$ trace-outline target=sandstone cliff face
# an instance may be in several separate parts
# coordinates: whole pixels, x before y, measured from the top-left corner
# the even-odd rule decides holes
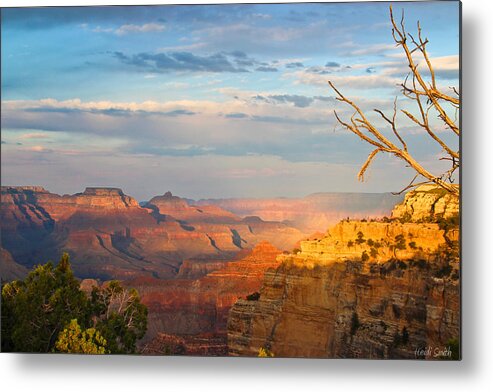
[[[444,190],[433,185],[423,185],[406,194],[404,202],[397,205],[392,212],[392,217],[397,218],[406,218],[412,221],[432,221],[439,217],[445,219],[459,215],[459,201],[457,197],[448,193]]]
[[[435,277],[428,267],[406,263],[394,269],[389,267],[369,268],[362,263],[345,261],[317,267],[313,269],[284,263],[276,270],[266,272],[259,301],[239,300],[231,310],[228,325],[228,344],[230,356],[256,356],[260,347],[269,348],[277,357],[338,358],[416,358],[416,349],[428,347],[444,347],[448,340],[459,337],[460,311],[458,282],[452,279]]]
[[[300,250],[297,254],[284,256],[284,258],[299,261],[299,265],[308,265],[330,263],[334,261],[353,260],[361,260],[365,253],[371,261],[384,262],[394,257],[403,260],[419,258],[426,260],[432,258],[434,253],[451,242],[458,241],[458,229],[442,230],[437,223],[420,224],[416,223],[380,222],[343,221],[329,229],[327,233],[319,239],[314,240],[300,241]]]
[[[459,227],[434,223],[404,223],[386,220],[372,222],[344,221],[331,228],[320,238],[300,242],[300,248],[292,253],[279,255],[277,259],[281,264],[277,269],[266,271],[258,300],[239,299],[231,309],[228,324],[228,344],[230,356],[256,356],[260,348],[267,348],[279,357],[362,358],[421,358],[434,359],[435,349],[443,350],[451,339],[458,339],[460,335],[460,299],[458,245]],[[409,205],[415,196],[408,196],[402,204]],[[431,211],[431,207],[422,205],[421,211]],[[435,205],[437,201],[435,196],[429,202]]]
[[[178,275],[182,262],[187,261],[187,266],[182,271],[185,278],[190,270],[194,277],[208,273],[244,249],[250,249],[263,240],[268,240],[283,249],[289,249],[304,235],[298,230],[280,222],[266,222],[260,219],[250,222],[216,206],[206,206],[196,207],[169,193],[152,199],[144,208],[118,188],[87,188],[84,192],[73,195],[59,195],[51,193],[40,187],[2,187],[1,211],[2,247],[9,251],[15,261],[27,267],[35,264],[58,259],[63,251],[69,252],[76,276],[106,279],[130,279],[140,276],[160,278],[170,278]],[[205,262],[207,266],[193,266]]]

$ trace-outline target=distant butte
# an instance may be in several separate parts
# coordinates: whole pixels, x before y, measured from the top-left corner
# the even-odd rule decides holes
[[[135,199],[125,194],[120,188],[104,187],[87,187],[84,192],[63,196],[49,192],[41,187],[2,187],[0,219],[2,234],[1,245],[19,265],[30,268],[34,265],[59,258],[63,251],[69,252],[76,275],[82,278],[119,279],[123,280],[138,277],[171,278],[177,275],[183,262],[187,260],[189,270],[208,272],[210,268],[194,268],[193,264],[207,263],[213,260],[227,261],[245,249],[250,249],[260,242],[267,240],[283,250],[288,250],[305,234],[287,224],[275,222],[244,223],[240,217],[218,206],[211,205],[195,206],[169,192],[153,198],[141,207]]]

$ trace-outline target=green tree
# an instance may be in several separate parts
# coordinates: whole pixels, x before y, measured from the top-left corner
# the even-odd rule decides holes
[[[88,300],[86,296],[79,288],[79,283],[72,273],[68,259],[68,255],[64,254],[56,268],[51,262],[38,266],[30,272],[25,280],[5,284],[2,289],[2,351],[41,352],[48,352],[52,350],[59,333],[74,317],[86,324],[88,320],[87,308]]]
[[[65,353],[103,354],[107,353],[105,347],[107,343],[106,339],[94,328],[89,328],[85,330],[82,330],[77,321],[77,319],[73,319],[65,329],[61,331],[55,344],[55,351]]]
[[[402,250],[406,249],[406,244],[405,239],[403,234],[398,234],[400,235],[395,236],[395,242],[390,247],[393,251],[394,257],[397,257],[396,252],[398,250]]]
[[[105,352],[118,353],[135,353],[137,340],[144,336],[147,326],[147,308],[142,304],[136,290],[123,288],[119,282],[113,281],[103,288],[94,288],[89,298],[80,288],[80,282],[75,278],[71,269],[68,255],[64,254],[56,268],[51,262],[38,266],[30,272],[24,281],[15,281],[5,284],[2,288],[2,308],[1,343],[2,351],[29,352],[50,352],[63,349],[54,346],[58,342],[64,350],[79,350],[83,341],[96,343],[99,348],[105,347]],[[79,329],[71,322],[75,319]]]

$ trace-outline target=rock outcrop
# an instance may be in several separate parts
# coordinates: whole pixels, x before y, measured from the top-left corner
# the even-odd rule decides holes
[[[437,218],[446,219],[459,216],[459,199],[455,196],[436,186],[436,185],[429,184],[419,186],[414,190],[406,194],[404,201],[396,206],[392,212],[392,217],[417,222],[436,221]]]
[[[310,268],[284,263],[277,270],[266,272],[258,301],[239,300],[231,310],[228,325],[228,340],[229,354],[235,356],[256,356],[261,347],[270,349],[277,357],[334,358],[420,358],[416,350],[432,347],[444,349],[450,340],[459,337],[460,320],[459,285],[456,279],[440,277],[439,269],[433,269],[429,264],[409,263],[376,266],[369,264],[346,261]]]
[[[457,227],[445,231],[436,223],[401,223],[397,221],[381,222],[342,221],[328,230],[326,234],[319,239],[300,241],[300,249],[296,249],[296,254],[283,256],[281,258],[293,260],[301,265],[324,264],[340,261],[350,260],[357,261],[363,258],[376,262],[385,262],[392,258],[397,258],[401,260],[418,259],[430,259],[440,249],[446,247],[449,243],[458,241],[459,232]]]
[[[441,351],[447,353],[450,342],[460,337],[460,289],[459,284],[458,221],[452,211],[454,207],[445,206],[442,210],[437,210],[437,197],[429,199],[435,211],[445,211],[438,223],[403,223],[398,219],[367,222],[345,220],[331,228],[322,238],[299,242],[301,247],[290,254],[280,254],[277,259],[281,264],[277,269],[266,271],[259,297],[238,300],[230,312],[228,323],[228,344],[230,356],[257,356],[260,348],[268,349],[277,357],[358,358],[415,358],[436,359]],[[433,211],[429,204],[422,203],[420,208],[414,208],[413,219],[421,219],[422,211]],[[421,196],[409,195],[402,204],[411,205],[415,199],[423,200]],[[443,218],[453,218],[444,225]],[[393,211],[405,210],[402,205]]]

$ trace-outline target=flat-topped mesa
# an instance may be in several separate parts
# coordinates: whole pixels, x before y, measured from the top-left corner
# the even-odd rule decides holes
[[[124,194],[120,188],[102,187],[87,187],[83,193],[76,194],[73,196],[75,199],[75,204],[85,206],[104,208],[117,209],[132,207],[139,207],[138,202],[133,198]]]
[[[86,187],[85,191],[83,193],[84,195],[101,196],[124,196],[124,195],[123,191],[119,188],[105,187]]]
[[[7,226],[16,227],[22,219],[27,224],[43,225],[47,222],[56,222],[67,219],[77,213],[95,213],[102,210],[106,212],[118,211],[122,212],[131,208],[133,212],[140,209],[138,202],[131,197],[124,194],[121,189],[100,187],[88,188],[83,192],[72,195],[60,195],[46,191],[43,187],[33,186],[21,187],[2,187],[2,211],[1,218],[9,221],[2,228]]]
[[[48,191],[44,188],[40,186],[2,186],[2,203],[14,203],[14,197],[16,202],[26,202],[38,205],[50,209],[50,206],[59,205],[79,207],[99,207],[116,208],[139,207],[138,202],[131,197],[124,194],[122,190],[118,188],[102,187],[87,187],[84,192],[71,195],[59,195]]]
[[[439,219],[445,219],[457,217],[459,213],[459,198],[455,195],[449,193],[445,190],[433,184],[427,184],[418,187],[414,190],[407,193],[403,202],[395,206],[392,212],[392,218],[398,218],[405,221],[422,222],[435,222]]]

